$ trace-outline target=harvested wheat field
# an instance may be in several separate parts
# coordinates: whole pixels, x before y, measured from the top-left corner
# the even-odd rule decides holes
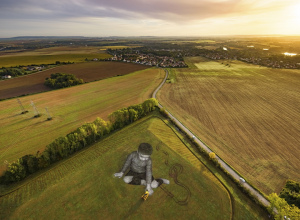
[[[114,62],[86,62],[82,63],[67,65],[62,65],[58,67],[41,72],[25,76],[3,81],[0,81],[0,99],[4,99],[13,97],[35,93],[52,90],[52,89],[44,85],[45,79],[53,73],[67,73],[74,74],[77,78],[82,79],[86,82],[89,82],[115,76],[125,75],[136,71],[143,70],[149,68],[149,66],[128,63]]]
[[[185,61],[190,64],[190,68],[173,70],[172,72],[175,83],[165,85],[157,96],[162,105],[181,121],[222,158],[250,182],[264,193],[279,192],[288,178],[300,182],[300,150],[299,146],[300,140],[300,70],[271,69],[234,61],[226,65],[228,61],[215,62],[202,58],[190,58]]]

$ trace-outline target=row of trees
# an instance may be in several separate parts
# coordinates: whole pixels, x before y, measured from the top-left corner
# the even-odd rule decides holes
[[[96,142],[106,135],[135,121],[153,111],[158,104],[156,99],[151,98],[141,104],[130,106],[127,108],[123,108],[114,112],[109,115],[109,121],[105,121],[100,118],[98,118],[93,122],[85,124],[63,137],[58,138],[48,145],[47,145],[45,150],[41,153],[37,152],[37,155],[26,155],[9,165],[3,176],[0,177],[0,183],[7,184],[20,181],[29,175],[47,167],[51,164],[63,159],[84,148]]]
[[[47,86],[51,88],[57,89],[66,87],[70,87],[75,85],[82,84],[85,82],[81,79],[76,78],[73,74],[57,73],[53,73],[55,74],[51,74],[50,78],[46,78],[45,82],[43,83]]]
[[[279,195],[280,197],[285,199],[288,203],[288,204],[293,205],[293,204],[299,208],[300,208],[300,183],[297,182],[292,180],[288,180],[286,183],[285,187],[283,189],[280,193]]]
[[[292,220],[295,219],[300,219],[300,209],[294,205],[289,205],[287,201],[283,198],[281,198],[275,193],[273,193],[269,195],[270,206],[268,209],[269,212],[274,215],[275,220],[283,220],[288,219]],[[276,211],[274,209],[275,207]]]
[[[0,72],[1,77],[2,76],[9,75],[13,77],[15,77],[25,75],[27,74],[24,70],[16,68],[2,68],[2,72]]]

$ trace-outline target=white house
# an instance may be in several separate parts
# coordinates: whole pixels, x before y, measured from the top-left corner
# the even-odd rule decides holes
[[[2,76],[2,79],[10,79],[12,77],[9,75],[4,75],[6,76]]]

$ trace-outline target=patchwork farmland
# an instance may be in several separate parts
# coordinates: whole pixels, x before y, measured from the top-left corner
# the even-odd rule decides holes
[[[4,99],[18,96],[47,91],[52,89],[44,85],[45,79],[53,73],[67,73],[74,74],[77,78],[82,79],[86,82],[89,82],[106,78],[116,76],[125,75],[136,71],[143,70],[149,68],[149,67],[142,65],[128,63],[110,62],[85,62],[76,64],[62,65],[52,69],[47,70],[33,74],[21,77],[16,78],[12,80],[0,81],[0,99]]]
[[[27,154],[35,154],[38,150],[42,151],[47,144],[51,143],[54,139],[67,134],[86,122],[94,121],[98,117],[107,119],[108,114],[123,107],[140,103],[150,97],[155,88],[162,80],[164,76],[164,71],[159,69],[148,69],[139,71],[120,77],[116,77],[77,86],[19,98],[25,108],[29,113],[22,115],[19,104],[16,99],[5,100],[1,102],[0,111],[0,120],[1,124],[0,137],[0,168],[3,172],[4,166],[4,160],[11,162]],[[34,113],[30,103],[31,99],[35,104],[43,117],[34,118]],[[53,116],[53,120],[47,122],[47,115],[44,107],[48,107],[51,115]]]
[[[174,128],[172,129],[156,117],[149,116],[109,136],[105,139],[65,160],[53,165],[48,169],[39,172],[19,183],[8,187],[0,186],[0,207],[5,207],[5,212],[1,210],[0,218],[45,218],[45,212],[56,218],[74,218],[80,216],[87,218],[95,217],[140,219],[146,215],[145,219],[161,218],[234,219],[266,219],[266,213],[244,194],[226,175],[222,173],[209,161],[200,155],[196,158],[178,137],[185,138]],[[43,85],[45,78],[56,72],[71,73],[89,83],[78,86],[19,98],[29,113],[22,115],[17,99],[1,101],[0,112],[0,174],[5,170],[7,162],[11,162],[25,155],[43,151],[46,145],[58,137],[63,136],[85,123],[100,117],[106,120],[109,113],[126,106],[139,103],[150,97],[154,90],[164,77],[164,70],[139,65],[115,62],[83,62],[83,57],[90,59],[104,52],[105,48],[61,48],[48,48],[3,56],[14,61],[13,56],[21,61],[40,56],[44,58],[49,57],[66,58],[75,57],[77,64],[65,65],[27,76],[5,81],[0,83],[0,95],[4,94],[6,98],[50,90]],[[144,191],[143,187],[134,187],[124,184],[122,180],[113,178],[112,174],[120,169],[127,154],[136,149],[140,142],[150,142],[154,147],[154,175],[171,179],[171,185],[164,185],[156,190],[155,194],[147,200],[148,208],[141,202],[140,197]],[[185,70],[172,69],[172,84],[167,84],[162,88],[167,90],[178,84],[180,79],[178,73]],[[36,119],[29,103],[32,99],[43,116]],[[197,71],[199,58],[192,58],[185,60]],[[47,106],[54,119],[47,122],[45,108]],[[176,94],[171,89],[165,95]],[[211,141],[211,133],[207,132],[207,138]],[[221,70],[229,68],[224,63]],[[185,96],[180,102],[188,102]],[[158,96],[160,102],[167,101]],[[195,119],[191,113],[190,119]],[[30,90],[36,86],[37,90]],[[93,82],[100,79],[104,80]],[[151,212],[146,211],[150,208]]]
[[[172,72],[175,83],[165,85],[158,95],[158,100],[173,114],[209,146],[214,151],[250,182],[264,193],[279,192],[287,179],[300,180],[299,167],[300,117],[299,110],[300,91],[299,87],[300,81],[300,70],[288,70],[274,69],[256,66],[236,61],[222,61],[216,62],[198,57],[185,59],[191,68],[173,70]]]

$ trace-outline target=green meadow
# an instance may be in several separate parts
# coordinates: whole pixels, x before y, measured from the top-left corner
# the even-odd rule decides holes
[[[1,190],[0,204],[1,210],[0,219],[141,219],[266,219],[262,212],[248,200],[232,200],[230,193],[204,164],[195,158],[182,142],[178,133],[174,132],[174,128],[168,126],[168,122],[160,119],[152,114],[112,134],[91,146],[79,152],[73,156],[52,166],[48,169],[37,173],[20,183]],[[140,142],[148,142],[155,148],[151,157],[153,162],[153,175],[157,178],[162,177],[170,180],[170,185],[163,185],[155,190],[153,195],[143,202],[140,198],[144,192],[144,187],[125,184],[122,179],[114,178],[113,174],[120,170],[128,154],[136,150]]]
[[[65,62],[84,62],[86,58],[90,60],[95,58],[102,59],[109,58],[110,56],[109,54],[101,53],[90,54],[86,54],[82,53],[84,54],[69,54],[47,55],[34,55],[28,56],[30,55],[21,56],[23,55],[13,56],[4,56],[0,57],[0,67],[10,67],[32,65],[48,64],[52,64],[56,62],[56,61]]]

